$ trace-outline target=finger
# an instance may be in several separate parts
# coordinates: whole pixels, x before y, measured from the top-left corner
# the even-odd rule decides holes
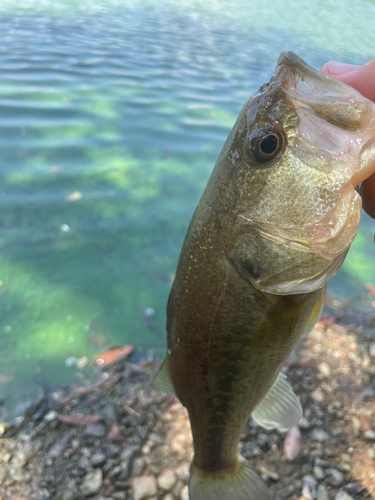
[[[375,59],[373,59],[360,66],[339,63],[332,61],[324,65],[321,71],[341,81],[346,84],[351,86],[361,93],[365,97],[375,102]]]

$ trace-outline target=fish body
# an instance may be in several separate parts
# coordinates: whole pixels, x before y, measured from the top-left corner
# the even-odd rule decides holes
[[[327,280],[337,272],[358,229],[361,210],[361,200],[354,187],[375,170],[375,106],[352,89],[314,70],[292,53],[282,53],[272,79],[249,99],[242,110],[222,150],[210,179],[191,221],[182,249],[167,307],[167,355],[153,387],[175,394],[188,410],[194,442],[194,455],[189,486],[190,500],[262,500],[270,498],[269,492],[250,464],[238,455],[237,447],[240,434],[250,414],[265,428],[292,427],[302,415],[300,403],[280,370],[302,333],[309,332],[319,318],[323,307]]]

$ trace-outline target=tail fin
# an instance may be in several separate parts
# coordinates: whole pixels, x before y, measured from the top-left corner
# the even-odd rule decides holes
[[[210,473],[201,471],[192,464],[190,475],[189,490],[190,500],[271,500],[271,495],[268,489],[256,472],[245,459],[239,456],[236,468],[232,471],[222,471]]]

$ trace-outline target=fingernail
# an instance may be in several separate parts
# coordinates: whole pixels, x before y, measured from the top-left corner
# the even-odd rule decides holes
[[[339,63],[334,61],[330,61],[323,66],[322,71],[327,74],[332,76],[348,74],[360,67],[357,65],[343,63]]]

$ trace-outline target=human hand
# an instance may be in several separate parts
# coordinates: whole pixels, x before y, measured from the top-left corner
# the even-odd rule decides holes
[[[375,102],[375,59],[372,59],[361,66],[339,63],[332,61],[327,63],[322,67],[321,72],[333,77],[354,88],[358,91],[365,97]],[[373,174],[361,184],[359,192],[362,198],[362,204],[363,208],[371,217],[375,219],[375,174]]]

